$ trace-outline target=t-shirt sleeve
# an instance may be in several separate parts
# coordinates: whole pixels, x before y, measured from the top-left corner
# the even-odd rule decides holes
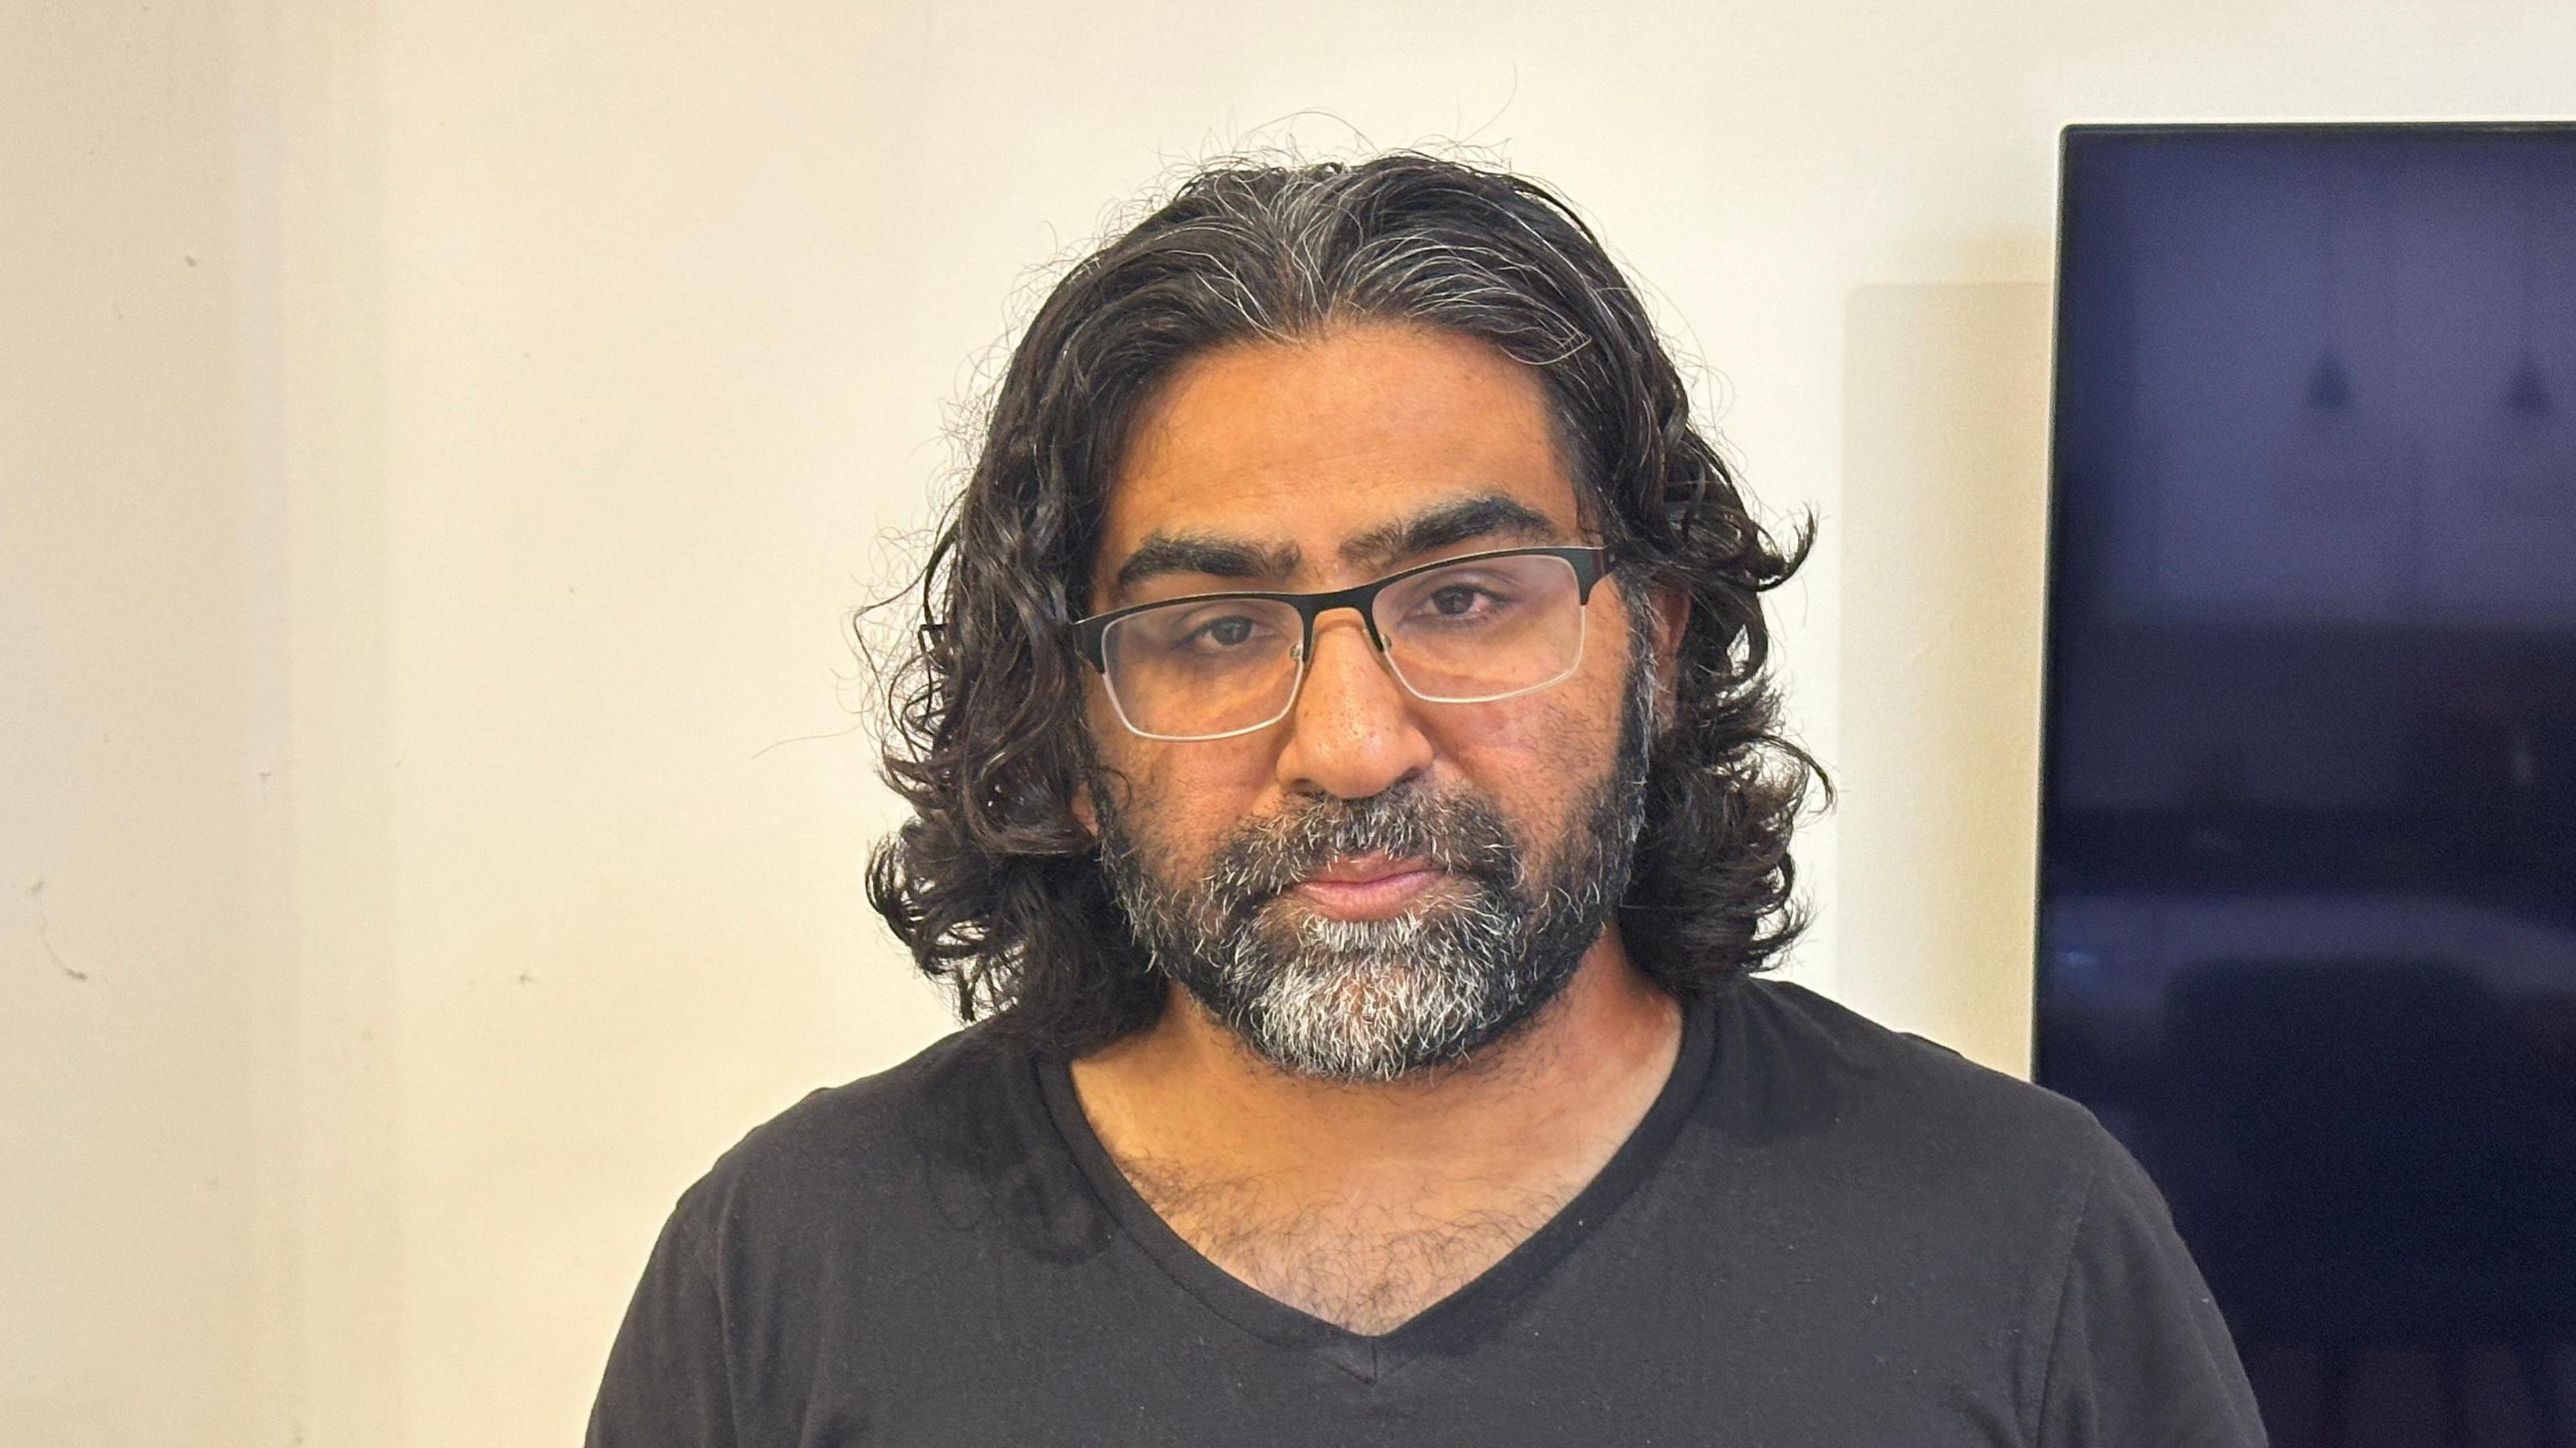
[[[586,1448],[737,1448],[723,1305],[704,1240],[686,1198],[661,1233],[613,1345],[588,1426]]]
[[[2084,1199],[2063,1274],[2041,1401],[2039,1441],[2046,1448],[2263,1448],[2265,1433],[2229,1329],[2175,1228],[2161,1193],[2130,1154],[2105,1132],[2100,1138],[2101,1160]]]

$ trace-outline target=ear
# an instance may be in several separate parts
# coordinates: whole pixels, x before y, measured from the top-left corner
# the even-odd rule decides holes
[[[1082,829],[1096,842],[1101,834],[1098,815],[1090,784],[1076,784],[1070,803],[1071,812]]]

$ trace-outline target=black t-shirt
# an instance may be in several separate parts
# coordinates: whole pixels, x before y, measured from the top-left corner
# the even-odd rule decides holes
[[[592,1448],[768,1448],[772,1445],[1480,1445],[2242,1445],[2263,1443],[2257,1412],[2223,1322],[2149,1179],[2082,1107],[1784,983],[1758,979],[1691,1009],[1672,1079],[1597,1180],[1491,1270],[1390,1334],[1358,1336],[1264,1296],[1202,1258],[1152,1212],[1109,1159],[1079,1110],[1064,1063],[1013,1049],[970,1027],[889,1072],[811,1096],[750,1135],[684,1195],[658,1242],[611,1356],[589,1430]]]

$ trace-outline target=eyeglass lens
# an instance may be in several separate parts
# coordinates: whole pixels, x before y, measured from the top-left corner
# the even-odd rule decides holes
[[[1546,686],[1569,675],[1580,660],[1585,616],[1576,571],[1565,559],[1546,554],[1470,560],[1403,578],[1379,592],[1372,612],[1389,664],[1403,686],[1426,702],[1486,702]],[[1260,728],[1285,716],[1301,680],[1304,628],[1298,608],[1275,599],[1186,599],[1127,615],[1110,624],[1102,640],[1106,682],[1124,721],[1139,734],[1168,739],[1207,739]]]

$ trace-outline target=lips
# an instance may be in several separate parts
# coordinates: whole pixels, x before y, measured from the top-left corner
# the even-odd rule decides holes
[[[1320,913],[1343,919],[1378,919],[1393,916],[1445,879],[1447,871],[1419,857],[1398,858],[1376,853],[1334,859],[1312,872],[1289,892]]]

